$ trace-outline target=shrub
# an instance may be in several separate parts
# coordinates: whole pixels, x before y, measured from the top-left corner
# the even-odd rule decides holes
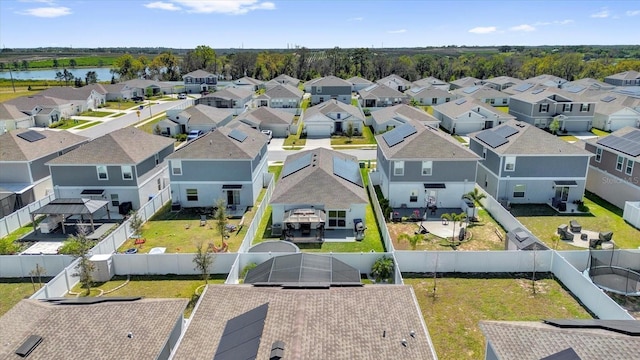
[[[67,120],[63,119],[62,120],[55,122],[49,125],[49,128],[56,128],[64,125],[66,121]]]
[[[175,138],[177,141],[182,142],[186,141],[187,135],[188,134],[177,134],[175,137]]]
[[[379,282],[391,279],[394,269],[394,263],[393,258],[384,256],[377,259],[372,266],[371,275],[375,278],[376,282]]]
[[[249,271],[255,268],[258,265],[255,263],[249,263],[242,269],[241,274],[241,279],[244,279],[246,275],[248,272]]]

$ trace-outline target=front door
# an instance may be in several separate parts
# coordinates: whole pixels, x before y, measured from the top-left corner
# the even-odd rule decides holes
[[[425,190],[425,191],[427,198],[427,207],[436,207],[437,205],[437,191],[435,190]]]
[[[240,194],[239,190],[227,190],[227,205],[239,205],[240,203]]]
[[[342,133],[343,129],[342,122],[335,122],[335,132],[338,133]]]
[[[557,186],[556,188],[556,192],[555,197],[561,200],[562,201],[567,201],[570,187]]]

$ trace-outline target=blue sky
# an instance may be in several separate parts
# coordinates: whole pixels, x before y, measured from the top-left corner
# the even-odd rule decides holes
[[[322,1],[292,0],[76,0],[0,0],[0,46],[12,48],[62,46],[67,47],[152,47],[193,48],[199,44],[218,48],[285,48],[297,45],[310,48],[397,47],[411,47],[457,45],[595,45],[640,44],[640,1],[626,1],[437,1],[328,0]]]

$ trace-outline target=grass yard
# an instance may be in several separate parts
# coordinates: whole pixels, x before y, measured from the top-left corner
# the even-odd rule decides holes
[[[101,124],[103,122],[97,121],[93,122],[90,122],[84,125],[78,127],[75,129],[84,129],[89,128],[93,126]]]
[[[606,136],[610,134],[610,133],[605,131],[594,128],[593,128],[590,130],[594,135],[599,136]]]
[[[582,226],[583,230],[599,231],[613,231],[613,241],[617,247],[622,248],[635,249],[640,247],[640,230],[634,228],[623,220],[622,215],[623,211],[593,194],[586,192],[584,200],[584,204],[591,210],[589,215],[558,215],[553,209],[546,205],[518,205],[512,204],[511,212],[519,221],[548,246],[553,248],[554,245],[552,239],[556,232],[558,226],[562,224],[568,224],[570,220],[577,220]],[[572,246],[560,241],[557,250],[576,249]]]
[[[521,274],[523,277],[483,278],[472,277],[468,278],[440,278],[436,280],[437,288],[435,298],[433,294],[433,278],[405,278],[404,283],[413,287],[422,313],[439,359],[484,359],[485,339],[479,327],[480,320],[525,321],[537,321],[547,318],[589,319],[593,317],[555,280],[547,278],[537,280],[535,284],[536,293],[534,296],[530,274]],[[472,274],[480,277],[486,274]]]
[[[116,113],[110,117],[114,118],[119,117],[125,115],[126,115],[126,113],[118,112],[120,113]]]
[[[19,97],[35,95],[39,92],[29,91],[28,91],[26,87],[16,87],[16,91],[15,93],[11,87],[7,88],[1,88],[0,91],[0,102],[5,102]]]
[[[138,127],[139,129],[144,131],[150,134],[155,134],[154,129],[155,131],[156,124],[165,119],[166,119],[166,115],[162,116],[161,116]]]
[[[57,126],[56,129],[64,130],[73,128],[81,126],[90,122],[87,120],[65,120],[62,126]]]
[[[0,316],[4,315],[9,310],[21,300],[30,297],[34,292],[34,287],[30,280],[25,278],[8,278],[6,279],[0,279]],[[38,290],[39,286],[36,282],[35,288]]]
[[[102,118],[113,114],[112,112],[96,111],[92,110],[88,110],[80,114],[79,116],[96,117]]]
[[[336,146],[345,145],[375,145],[376,141],[372,132],[371,128],[368,126],[363,126],[363,134],[359,136],[354,136],[350,139],[345,136],[331,136],[331,146],[338,145]]]
[[[111,109],[125,110],[131,108],[135,106],[137,107],[138,105],[139,104],[132,101],[126,100],[124,100],[119,102],[117,101],[107,101],[103,106]]]
[[[290,134],[285,140],[282,147],[286,150],[294,150],[299,149],[305,146],[306,142],[306,138],[301,138],[303,123],[299,121],[298,124],[297,134]]]
[[[428,113],[428,114],[433,115],[433,107],[431,106],[421,106],[422,109]]]
[[[458,141],[460,143],[464,145],[468,145],[468,144],[461,136],[457,135],[452,135],[452,137]]]
[[[576,136],[568,135],[564,135],[562,136],[558,136],[558,138],[567,142],[574,142],[578,141],[578,138],[574,137]]]

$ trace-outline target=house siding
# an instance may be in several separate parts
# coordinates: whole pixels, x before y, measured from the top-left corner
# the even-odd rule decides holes
[[[598,168],[594,167],[590,167],[587,177],[586,190],[590,191],[623,210],[626,201],[640,201],[640,176],[635,176],[624,178],[617,177]]]
[[[423,182],[390,182],[388,198],[391,207],[400,207],[404,205],[410,208],[425,207],[431,191],[435,192],[435,199],[438,207],[451,208],[459,208],[461,203],[461,198],[463,194],[472,190],[475,183],[473,177],[466,182],[462,181],[452,181],[446,182],[444,189],[424,189]],[[413,192],[417,197],[413,203],[410,198]]]
[[[0,182],[7,183],[32,183],[31,177],[29,172],[29,168],[30,164],[27,162],[14,163],[4,162],[0,164]]]
[[[391,175],[390,182],[405,182],[420,183],[437,182],[460,181],[467,179],[472,182],[475,177],[476,165],[476,161],[433,161],[432,166],[432,176],[426,176],[422,175],[422,160],[417,161],[405,161],[404,166],[404,176]]]
[[[511,178],[505,179],[503,178],[500,182],[497,195],[495,198],[500,200],[505,199],[511,203],[536,204],[551,203],[555,194],[554,181],[560,179],[539,179],[531,178],[525,179]],[[572,202],[576,200],[581,200],[584,194],[584,190],[586,185],[586,179],[583,173],[582,178],[571,178],[577,183],[577,187],[571,187],[569,191],[567,202]],[[513,198],[513,192],[516,185],[526,185],[524,197]],[[566,178],[562,180],[568,180]]]
[[[616,167],[618,154],[610,151],[603,147],[601,162],[597,162],[594,155],[590,160],[589,165],[601,170],[609,174],[609,176],[618,178],[624,181],[628,181],[633,178],[640,179],[640,163],[633,158],[623,155],[624,158],[622,170],[617,170]],[[634,161],[633,170],[631,175],[626,175],[625,170],[627,161]],[[587,142],[585,145],[585,149],[595,154],[596,152],[596,146]]]
[[[97,165],[70,166],[62,165],[53,165],[50,166],[53,183],[56,186],[76,186],[85,188],[92,187],[96,187],[100,188],[116,186],[137,186],[137,179],[136,172],[134,170],[133,179],[129,180],[123,180],[122,175],[121,166],[112,165],[107,167],[108,180],[98,180]]]
[[[479,164],[477,169],[476,182],[480,187],[486,191],[495,198],[499,198],[497,193],[499,183],[497,175],[485,167],[483,165]]]
[[[501,177],[511,176],[511,178],[524,177],[549,177],[553,178],[572,177],[585,177],[587,170],[589,156],[539,156],[516,156],[515,171],[504,171],[504,167],[501,165]]]
[[[250,160],[229,160],[225,161],[217,160],[193,160],[183,159],[181,162],[183,176],[170,175],[171,181],[188,182],[200,182],[231,181],[243,181],[252,177],[252,166]]]
[[[333,209],[329,209],[324,206],[324,204],[314,203],[308,203],[302,204],[271,204],[272,208],[272,224],[282,224],[284,219],[285,212],[290,210],[302,208],[312,208],[320,210],[324,210],[328,213],[331,210],[346,210],[345,227],[340,227],[339,229],[354,229],[353,219],[365,219],[366,207],[367,204],[351,204],[348,208]],[[325,229],[332,229],[339,227],[328,227],[328,219],[325,226]]]

